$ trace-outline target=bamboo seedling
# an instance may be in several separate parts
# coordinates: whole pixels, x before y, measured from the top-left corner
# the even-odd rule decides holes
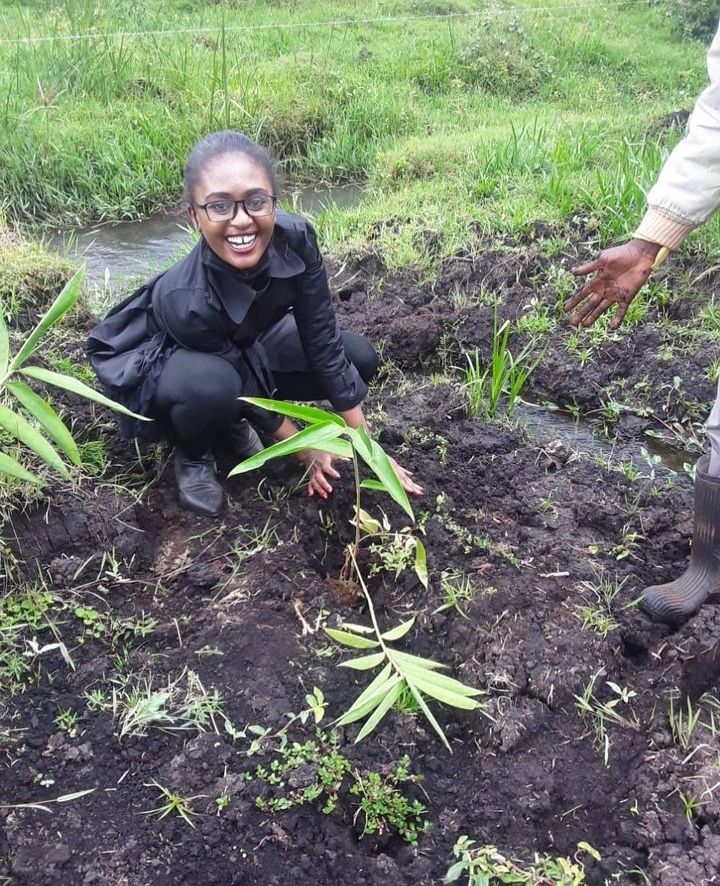
[[[481,706],[476,697],[483,692],[437,671],[447,666],[431,660],[400,651],[389,645],[405,636],[414,625],[414,617],[387,631],[380,630],[370,595],[361,575],[357,572],[373,626],[343,623],[344,630],[325,628],[326,633],[334,640],[344,646],[368,651],[358,657],[342,662],[340,666],[358,670],[369,670],[382,666],[382,670],[355,701],[348,711],[338,719],[338,725],[345,725],[367,718],[355,740],[359,742],[374,730],[403,693],[409,691],[425,717],[450,752],[452,750],[445,734],[426,702],[426,695],[455,708],[474,710]]]
[[[240,463],[229,472],[229,477],[261,467],[269,461],[308,449],[322,450],[352,462],[355,485],[354,519],[355,537],[348,547],[340,579],[341,585],[353,588],[356,595],[360,576],[357,564],[363,533],[369,536],[379,534],[384,527],[361,509],[361,490],[368,489],[385,492],[398,504],[414,523],[414,514],[407,495],[385,451],[368,433],[364,427],[352,428],[339,415],[314,407],[269,399],[248,397],[240,399],[248,403],[307,423],[306,427],[290,438],[275,444]],[[414,539],[414,568],[422,584],[427,588],[427,570],[425,549],[420,539]],[[360,479],[359,461],[364,462],[374,474],[374,478]]]
[[[11,358],[9,333],[2,311],[0,311],[0,393],[9,392],[18,403],[20,410],[0,403],[0,429],[16,439],[64,478],[70,478],[66,460],[79,467],[81,460],[77,445],[67,426],[47,400],[35,392],[23,379],[32,380],[63,389],[139,420],[151,420],[136,414],[73,377],[37,366],[28,366],[27,361],[37,349],[48,329],[58,323],[74,305],[78,299],[85,271],[82,267],[68,282],[21,346],[15,356]],[[0,474],[38,485],[42,485],[43,480],[6,452],[0,452]]]

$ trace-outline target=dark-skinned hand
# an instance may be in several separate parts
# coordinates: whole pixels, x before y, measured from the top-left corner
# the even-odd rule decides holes
[[[579,278],[594,273],[596,274],[582,289],[565,303],[565,311],[572,311],[577,309],[571,319],[571,325],[589,327],[614,304],[618,306],[610,324],[610,329],[615,330],[620,326],[630,304],[649,277],[661,245],[634,239],[625,244],[602,251],[597,259],[571,269],[571,273]]]

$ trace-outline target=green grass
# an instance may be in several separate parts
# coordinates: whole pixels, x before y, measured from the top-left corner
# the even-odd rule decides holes
[[[369,181],[369,196],[357,209],[330,209],[319,218],[323,236],[335,248],[377,247],[390,265],[432,261],[469,243],[471,232],[521,234],[537,219],[561,223],[575,216],[607,241],[625,236],[642,212],[644,194],[678,132],[646,136],[650,124],[669,112],[691,104],[705,82],[704,47],[700,41],[682,40],[661,8],[640,3],[578,0],[578,9],[567,9],[567,0],[532,0],[519,4],[477,0],[330,2],[219,2],[146,0],[133,6],[133,31],[188,29],[191,33],[118,36],[128,25],[129,1],[118,0],[95,6],[68,0],[47,11],[43,4],[0,1],[0,24],[8,42],[0,42],[0,187],[9,221],[49,225],[81,220],[141,217],[178,199],[182,161],[193,143],[207,131],[227,125],[244,130],[273,149],[285,174],[297,180]],[[313,26],[302,23],[390,16],[411,20]],[[90,33],[92,38],[28,44],[12,39]],[[717,224],[696,240],[702,249],[710,248]]]

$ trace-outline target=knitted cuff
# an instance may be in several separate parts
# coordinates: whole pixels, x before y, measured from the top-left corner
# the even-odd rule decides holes
[[[672,250],[677,249],[697,225],[681,219],[653,207],[649,207],[634,235],[637,238],[665,246]]]

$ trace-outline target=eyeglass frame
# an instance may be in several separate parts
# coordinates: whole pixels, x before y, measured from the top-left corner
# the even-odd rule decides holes
[[[236,217],[239,205],[241,205],[245,214],[250,218],[259,217],[267,217],[273,214],[276,208],[278,197],[274,194],[262,194],[263,197],[268,197],[271,201],[271,208],[270,212],[259,214],[248,211],[245,201],[252,198],[248,197],[241,199],[221,198],[209,201],[205,204],[194,204],[195,209],[203,209],[209,222],[218,224],[231,221]],[[222,219],[211,219],[207,209],[210,204],[225,201],[233,203],[233,210],[232,215]],[[256,194],[251,196],[260,196]]]

